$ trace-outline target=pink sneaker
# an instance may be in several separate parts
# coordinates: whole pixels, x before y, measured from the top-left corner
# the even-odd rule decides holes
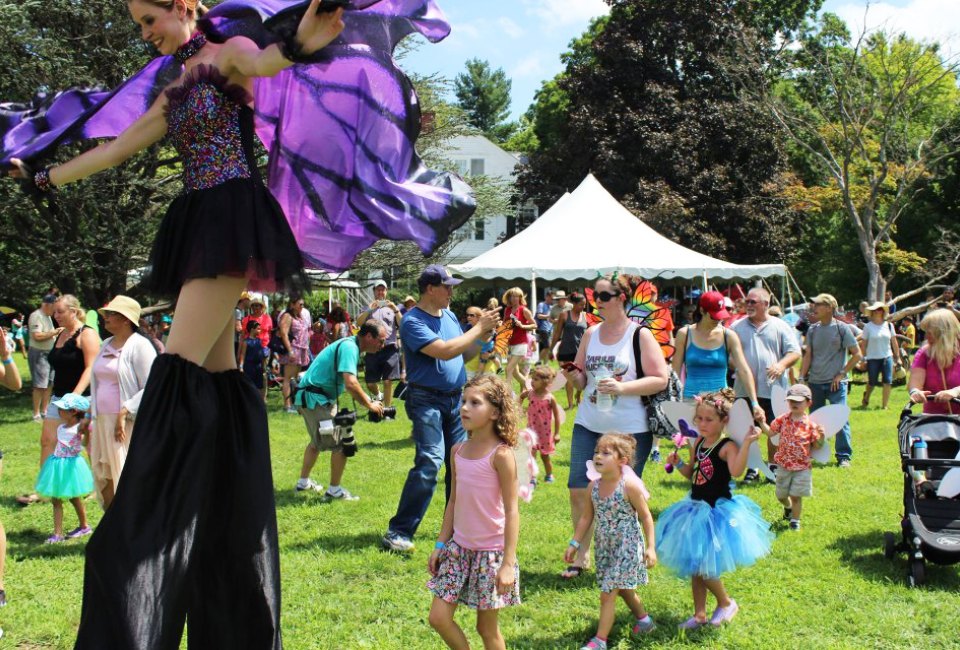
[[[716,607],[710,620],[710,624],[716,627],[720,626],[725,622],[731,621],[739,610],[737,603],[731,598],[730,605],[723,607]]]
[[[678,629],[690,631],[699,629],[707,624],[707,621],[702,621],[698,620],[694,615],[684,622],[678,625]]]

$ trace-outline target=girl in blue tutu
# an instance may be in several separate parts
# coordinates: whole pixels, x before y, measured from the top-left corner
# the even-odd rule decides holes
[[[719,626],[733,618],[739,609],[737,603],[729,597],[720,578],[721,574],[752,564],[768,553],[774,537],[758,506],[744,495],[731,496],[730,479],[744,473],[750,444],[759,438],[760,430],[753,426],[747,434],[742,447],[723,435],[733,403],[734,394],[731,388],[698,396],[694,422],[699,434],[690,451],[689,464],[683,462],[676,451],[667,458],[685,478],[692,480],[690,495],[666,509],[659,517],[656,527],[656,550],[662,564],[680,577],[691,577],[695,611],[693,616],[679,626],[683,630],[692,630],[708,624]],[[707,591],[716,597],[717,606],[709,620],[706,614]]]
[[[44,542],[49,544],[62,542],[66,539],[78,538],[91,534],[92,530],[88,525],[82,498],[94,490],[93,476],[87,462],[82,456],[82,443],[79,426],[90,406],[89,399],[73,393],[69,393],[52,403],[58,410],[62,422],[57,429],[57,444],[54,451],[43,464],[35,486],[37,493],[52,500],[54,512],[54,534]],[[69,499],[75,510],[79,521],[79,526],[63,536],[63,499]]]

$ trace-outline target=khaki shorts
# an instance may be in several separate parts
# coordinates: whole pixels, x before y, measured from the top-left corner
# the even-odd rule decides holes
[[[299,414],[303,417],[312,446],[319,451],[342,451],[342,437],[345,432],[343,428],[333,425],[333,418],[336,414],[336,405],[330,404],[310,409],[303,407],[298,408]]]
[[[776,471],[776,498],[783,499],[789,496],[798,497],[809,497],[813,495],[812,484],[812,469],[798,470],[793,471],[784,469],[778,467]]]

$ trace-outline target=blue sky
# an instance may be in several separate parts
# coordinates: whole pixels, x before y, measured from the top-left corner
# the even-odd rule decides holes
[[[512,111],[514,119],[525,112],[543,81],[551,78],[562,70],[560,54],[568,49],[568,42],[585,31],[591,19],[606,12],[608,6],[601,0],[437,0],[453,28],[450,37],[438,44],[425,44],[401,63],[405,69],[424,74],[439,73],[451,80],[462,71],[467,60],[475,57],[489,61],[493,68],[502,68],[512,80]],[[865,10],[868,28],[884,27],[917,37],[946,43],[946,52],[960,54],[960,0],[888,0],[870,3],[868,12],[866,0],[825,0],[824,9],[840,14],[855,32],[863,27]]]

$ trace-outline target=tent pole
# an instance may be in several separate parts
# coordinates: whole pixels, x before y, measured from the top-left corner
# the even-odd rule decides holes
[[[702,277],[703,283],[703,292],[707,292],[708,290],[708,283],[707,272],[704,268]]]
[[[531,271],[531,297],[530,302],[534,307],[534,313],[536,310],[536,305],[538,304],[537,289],[536,279],[536,275],[535,271]]]

